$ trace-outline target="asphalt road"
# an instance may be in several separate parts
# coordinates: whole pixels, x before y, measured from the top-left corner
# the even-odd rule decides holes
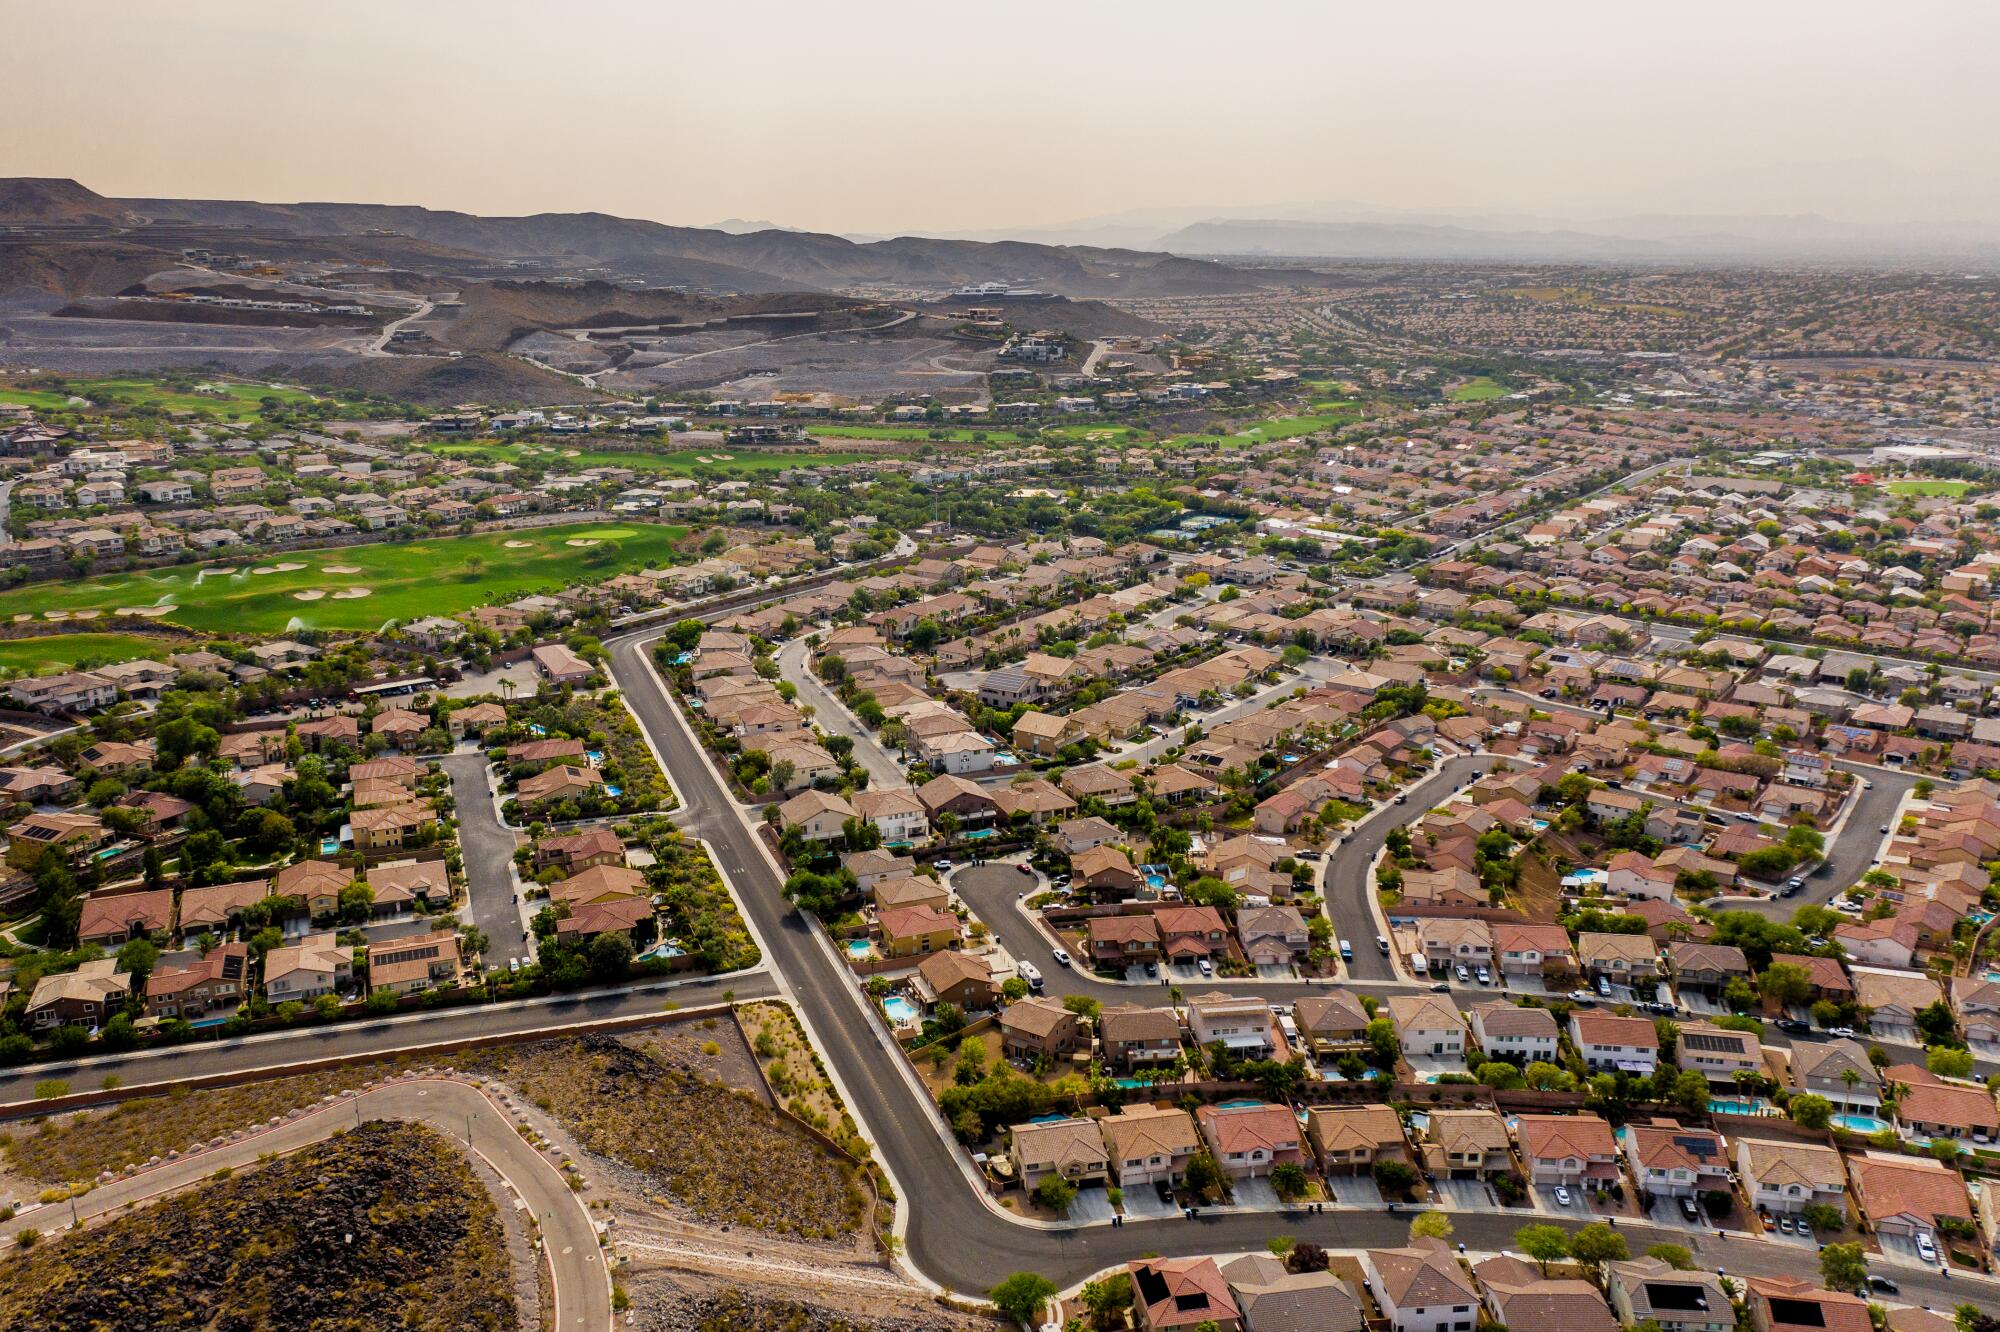
[[[831,692],[826,689],[810,669],[808,645],[802,636],[784,644],[776,655],[782,678],[794,684],[798,691],[797,702],[814,707],[813,722],[824,731],[846,736],[854,741],[854,758],[869,772],[869,788],[875,791],[909,786],[908,777],[870,731],[854,719]]]
[[[777,989],[763,965],[755,969],[723,976],[660,982],[641,987],[614,987],[491,1005],[410,1013],[386,1019],[284,1030],[242,1038],[17,1067],[0,1071],[0,1113],[35,1102],[34,1083],[46,1079],[64,1079],[76,1093],[96,1088],[106,1076],[117,1075],[126,1088],[147,1087],[218,1074],[276,1070],[288,1065],[330,1059],[363,1060],[417,1047],[448,1045],[513,1033],[542,1032],[557,1036],[565,1029],[610,1019],[657,1014],[668,1000],[684,1008],[723,1003],[726,990],[741,1000],[771,997]]]
[[[500,823],[492,795],[484,752],[450,754],[441,761],[451,780],[468,890],[468,904],[474,924],[486,935],[489,945],[487,961],[504,967],[509,958],[520,958],[524,964],[534,959],[534,946],[523,925],[513,854],[517,844],[515,835]]]
[[[613,677],[662,754],[692,814],[693,831],[709,841],[740,893],[770,957],[822,1038],[824,1056],[913,1214],[904,1241],[909,1262],[932,1280],[960,1292],[983,1292],[1012,1271],[1033,1269],[1064,1285],[1108,1265],[1150,1254],[1177,1255],[1260,1249],[1276,1233],[1341,1249],[1380,1246],[1405,1239],[1408,1220],[1379,1212],[1329,1212],[1321,1215],[1240,1213],[1061,1230],[1028,1227],[989,1210],[965,1179],[960,1152],[940,1139],[934,1110],[896,1067],[879,1022],[869,1013],[851,976],[782,897],[777,874],[645,664],[645,645],[627,638],[610,644]],[[1721,1258],[1721,1241],[1694,1239],[1704,1263],[1746,1274],[1818,1275],[1813,1254],[1743,1241],[1739,1238]],[[1518,1227],[1546,1216],[1455,1214],[1458,1238],[1474,1248],[1504,1248]],[[1970,1283],[1939,1281],[1898,1269],[1898,1278],[1913,1298],[1962,1299]],[[1654,1242],[1690,1243],[1689,1232],[1622,1224],[1635,1252]],[[1476,757],[1440,779],[1439,793],[1482,764]]]
[[[378,1087],[225,1145],[171,1161],[96,1188],[76,1202],[76,1214],[87,1226],[110,1213],[203,1183],[219,1169],[252,1166],[266,1153],[291,1153],[353,1126],[359,1119],[421,1122],[464,1144],[469,1127],[473,1147],[537,1218],[552,1271],[557,1332],[594,1332],[611,1326],[610,1287],[593,1223],[558,1169],[514,1131],[507,1111],[470,1084],[444,1078],[422,1078]],[[9,1237],[30,1226],[48,1232],[71,1224],[69,1204],[56,1204],[23,1212],[0,1226],[0,1234]]]

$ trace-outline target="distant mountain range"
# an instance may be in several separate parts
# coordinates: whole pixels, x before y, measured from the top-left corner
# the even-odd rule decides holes
[[[1000,282],[1070,297],[1228,294],[1279,283],[1327,281],[1311,272],[1251,271],[1210,260],[1125,249],[904,237],[861,243],[837,236],[733,221],[722,228],[680,227],[593,212],[491,217],[412,206],[310,202],[293,204],[165,198],[105,199],[72,180],[0,179],[0,224],[92,223],[121,228],[120,241],[144,243],[147,223],[240,227],[265,236],[365,240],[378,247],[419,246],[426,271],[449,271],[453,261],[496,261],[588,276],[620,275],[651,283],[733,293],[889,288],[938,293],[969,284]]]

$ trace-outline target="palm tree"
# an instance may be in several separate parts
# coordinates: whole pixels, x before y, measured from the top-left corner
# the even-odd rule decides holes
[[[1843,1107],[1844,1112],[1851,1115],[1853,1110],[1851,1097],[1855,1088],[1861,1080],[1861,1076],[1857,1070],[1851,1066],[1843,1069],[1841,1076],[1847,1090],[1848,1095]]]

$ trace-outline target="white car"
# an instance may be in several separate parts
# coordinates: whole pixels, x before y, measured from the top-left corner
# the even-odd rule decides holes
[[[1018,961],[1016,967],[1016,973],[1019,978],[1027,983],[1032,991],[1039,991],[1043,984],[1043,978],[1039,970],[1032,963],[1025,961]]]
[[[933,862],[931,867],[936,871],[941,874],[950,872],[953,867],[952,862],[948,859],[941,859]]]
[[[1204,977],[1212,977],[1214,969],[1211,962],[1207,957],[1198,959],[1197,966],[1200,974]]]
[[[1556,1186],[1554,1190],[1555,1201],[1560,1205],[1566,1207],[1572,1204],[1572,1196],[1566,1186]]]
[[[1065,949],[1057,948],[1052,950],[1052,957],[1059,966],[1067,967],[1071,966],[1071,956]]]
[[[1938,1259],[1938,1254],[1935,1246],[1929,1234],[1920,1232],[1916,1237],[1915,1241],[1920,1257],[1927,1263],[1936,1263]]]

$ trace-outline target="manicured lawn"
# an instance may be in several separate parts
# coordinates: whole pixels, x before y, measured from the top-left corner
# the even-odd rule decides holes
[[[422,443],[424,449],[447,456],[495,462],[554,464],[561,461],[573,468],[616,467],[686,476],[703,467],[724,474],[774,473],[792,468],[865,461],[873,455],[851,452],[764,452],[733,447],[663,451],[650,449],[628,451],[564,447],[560,444],[538,444],[484,440]]]
[[[1480,376],[1455,386],[1446,394],[1450,400],[1460,402],[1471,402],[1486,401],[1506,395],[1511,390],[1489,377]]]
[[[1134,427],[1124,425],[1104,424],[1069,424],[1051,427],[1043,431],[1043,438],[1071,442],[1128,443],[1147,439],[1146,433]]]
[[[0,640],[0,674],[32,674],[71,669],[86,660],[101,664],[137,659],[180,649],[162,640],[117,633],[77,633],[28,638]]]
[[[686,528],[636,523],[628,526],[575,525],[428,539],[408,543],[297,551],[240,558],[224,555],[204,566],[26,586],[0,593],[0,618],[62,610],[173,606],[162,620],[201,631],[275,635],[295,629],[373,630],[385,622],[451,614],[498,599],[509,599],[579,581],[666,563]]]
[[[1893,494],[1920,496],[1945,496],[1955,498],[1961,497],[1972,488],[1972,482],[1945,480],[1923,481],[1901,481],[1889,483],[1882,488]]]
[[[206,413],[225,419],[248,419],[257,416],[261,398],[274,397],[291,404],[315,401],[314,396],[301,390],[257,384],[211,381],[220,391],[214,394],[185,392],[148,380],[134,378],[72,379],[66,392],[0,387],[0,402],[19,403],[42,411],[91,410],[72,406],[69,397],[90,394],[107,395],[128,406],[155,406],[164,411]]]

